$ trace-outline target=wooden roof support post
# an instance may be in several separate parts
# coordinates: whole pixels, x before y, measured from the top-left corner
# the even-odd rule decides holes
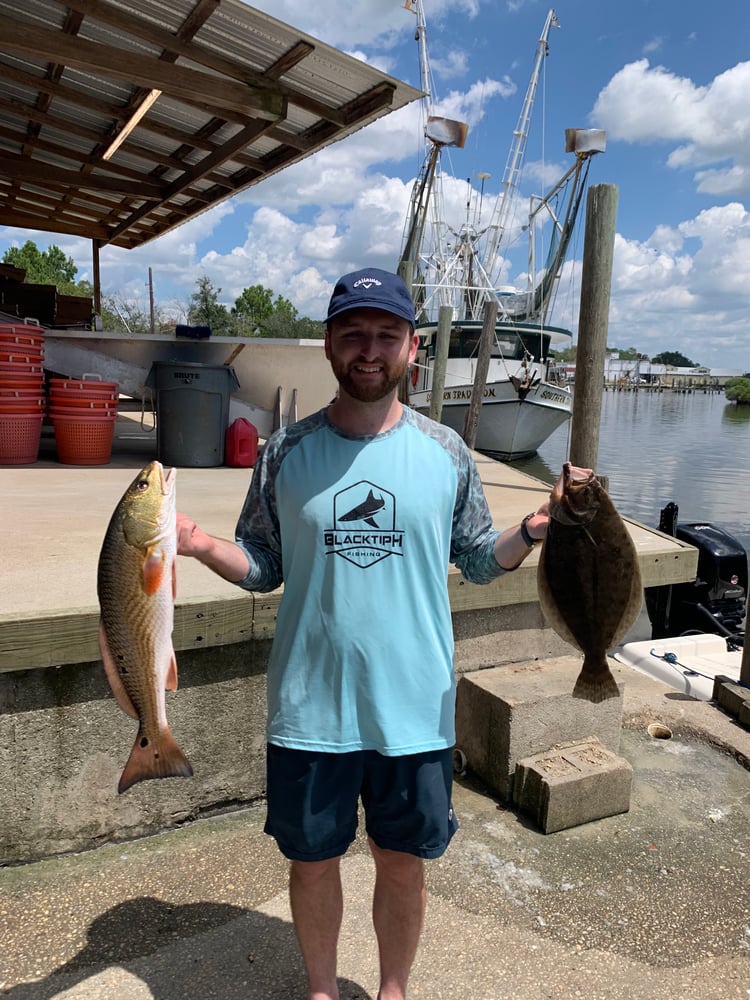
[[[607,342],[609,309],[618,195],[616,185],[600,184],[589,189],[587,200],[576,366],[576,377],[572,411],[570,461],[574,466],[597,469],[601,406],[604,378],[604,365]]]

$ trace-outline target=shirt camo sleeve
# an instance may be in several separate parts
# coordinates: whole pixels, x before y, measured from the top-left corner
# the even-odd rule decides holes
[[[449,455],[457,473],[457,484],[452,526],[450,558],[468,581],[481,584],[490,582],[505,572],[495,559],[494,548],[495,542],[500,533],[494,528],[477,467],[470,451],[461,437],[456,432],[444,425],[433,422],[410,410],[408,418],[426,434],[438,441]]]
[[[280,431],[269,439],[255,467],[248,492],[235,529],[235,540],[249,558],[251,568],[247,575],[239,584],[243,589],[266,592],[276,589],[283,580],[280,528],[277,514],[275,488],[276,475],[284,450],[284,432]]]
[[[505,572],[495,559],[494,546],[500,532],[494,528],[478,471],[469,451],[460,441],[462,446],[455,458],[459,473],[453,521],[451,549],[451,560],[468,581],[479,584],[488,583]]]

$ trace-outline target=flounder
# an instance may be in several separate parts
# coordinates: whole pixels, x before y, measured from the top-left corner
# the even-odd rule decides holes
[[[582,669],[574,687],[573,696],[595,702],[618,696],[619,690],[607,662],[607,652],[620,642],[638,617],[642,605],[643,591],[636,550],[628,530],[605,489],[593,473],[565,463],[562,473],[551,494],[549,512],[550,518],[538,565],[538,595],[545,618],[560,637],[582,651],[584,657]]]

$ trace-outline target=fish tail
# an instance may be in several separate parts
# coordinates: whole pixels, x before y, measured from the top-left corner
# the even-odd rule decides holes
[[[169,730],[168,726],[160,729],[156,739],[151,742],[140,728],[135,742],[118,784],[118,793],[122,793],[139,781],[151,779],[171,777],[189,777],[193,775],[193,768]]]
[[[593,662],[588,658],[584,658],[582,669],[576,681],[572,695],[575,698],[597,703],[620,696],[619,688],[605,658]]]

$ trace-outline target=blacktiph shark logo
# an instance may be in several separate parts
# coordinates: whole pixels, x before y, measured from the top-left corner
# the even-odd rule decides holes
[[[359,521],[361,520],[374,528],[380,527],[374,519],[373,515],[385,508],[385,500],[382,496],[378,498],[375,497],[372,488],[364,501],[356,506],[349,512],[338,516],[337,520],[341,522]]]
[[[368,481],[361,481],[335,494],[333,515],[334,526],[323,533],[327,555],[337,555],[362,568],[373,565],[392,555],[403,556],[404,532],[396,528],[396,506],[394,494]]]

